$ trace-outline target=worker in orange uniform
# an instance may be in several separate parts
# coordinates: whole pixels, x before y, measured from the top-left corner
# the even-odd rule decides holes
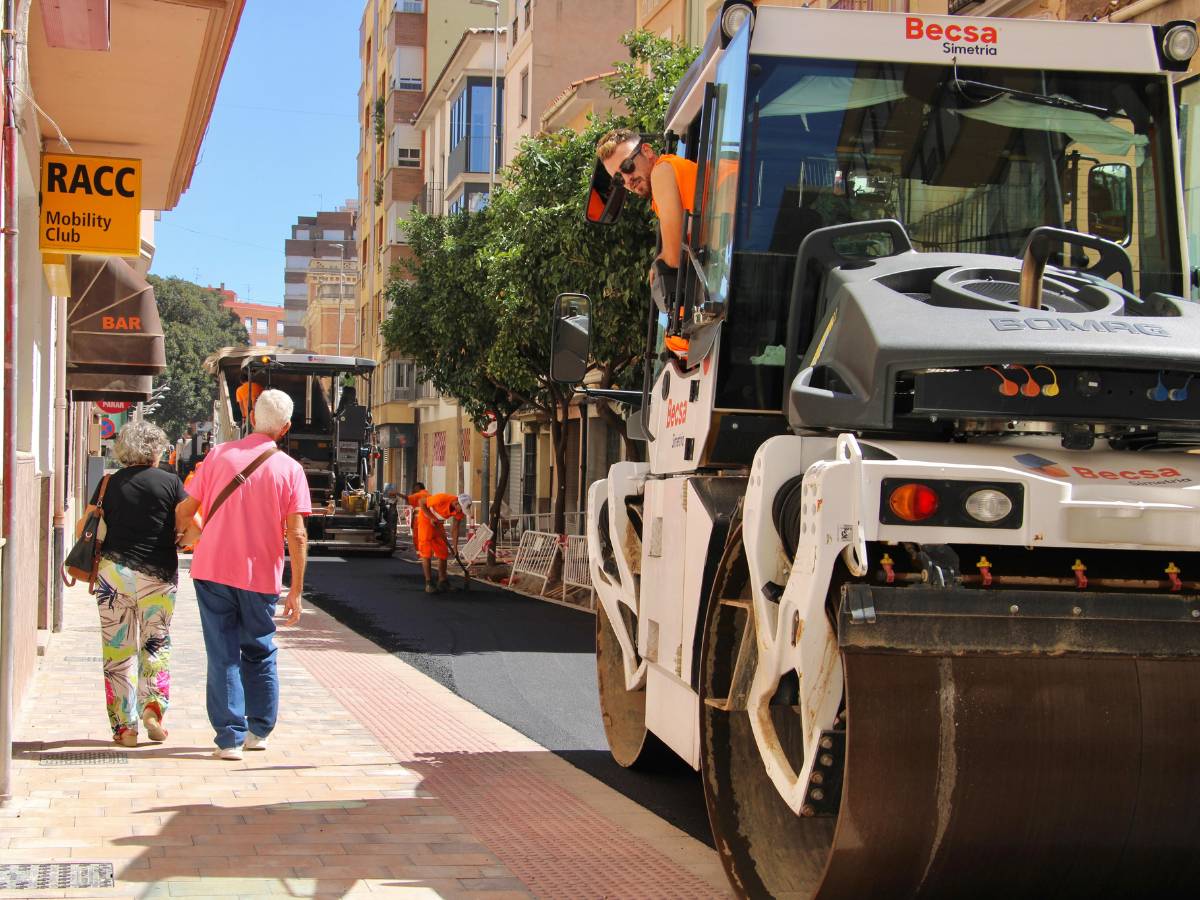
[[[252,426],[252,412],[254,404],[263,390],[262,386],[247,379],[237,389],[234,395],[241,410],[244,422],[249,422]]]
[[[652,209],[659,221],[659,252],[651,266],[649,277],[652,292],[670,301],[674,296],[674,288],[682,253],[684,214],[693,212],[697,177],[697,163],[672,154],[659,154],[642,134],[627,128],[618,128],[604,135],[597,144],[597,155],[611,178],[639,197],[650,199]],[[688,341],[677,334],[667,333],[665,345],[678,355],[686,357]],[[668,332],[676,331],[681,323],[675,322],[668,328]],[[667,313],[664,302],[659,305]]]
[[[414,529],[415,543],[425,577],[425,593],[445,592],[448,588],[447,565],[449,550],[446,540],[444,524],[447,519],[452,519],[451,530],[455,556],[458,551],[461,524],[471,506],[472,499],[466,493],[456,496],[445,492],[420,497],[417,504],[418,512]],[[438,559],[438,580],[435,588],[432,576],[432,558]]]

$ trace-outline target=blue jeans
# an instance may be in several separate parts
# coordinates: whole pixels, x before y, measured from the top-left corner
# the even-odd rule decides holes
[[[216,733],[215,744],[223,749],[241,746],[248,730],[261,738],[268,736],[276,724],[279,695],[275,648],[273,638],[276,628],[273,616],[278,598],[275,594],[258,593],[210,581],[196,579],[195,584],[207,657],[207,713]]]

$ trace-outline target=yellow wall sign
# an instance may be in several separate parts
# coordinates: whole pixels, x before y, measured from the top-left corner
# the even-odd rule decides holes
[[[141,160],[62,154],[43,154],[41,168],[41,204],[39,244],[41,250],[75,254],[90,254],[135,257],[140,254]]]

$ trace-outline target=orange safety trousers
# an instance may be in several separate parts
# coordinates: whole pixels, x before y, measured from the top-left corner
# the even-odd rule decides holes
[[[440,560],[448,559],[449,551],[443,523],[433,521],[431,516],[423,510],[418,509],[415,513],[413,522],[414,528],[414,542],[419,558],[428,559],[435,557]]]

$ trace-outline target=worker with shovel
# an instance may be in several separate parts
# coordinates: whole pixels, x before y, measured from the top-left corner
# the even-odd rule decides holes
[[[457,558],[460,534],[460,526],[473,502],[468,494],[455,495],[446,493],[438,493],[419,496],[414,532],[414,540],[425,578],[425,593],[445,592],[449,587],[447,572],[447,562],[450,552],[447,544],[444,524],[447,518],[451,519],[451,536]],[[435,588],[432,576],[432,559],[437,558],[438,580]]]

